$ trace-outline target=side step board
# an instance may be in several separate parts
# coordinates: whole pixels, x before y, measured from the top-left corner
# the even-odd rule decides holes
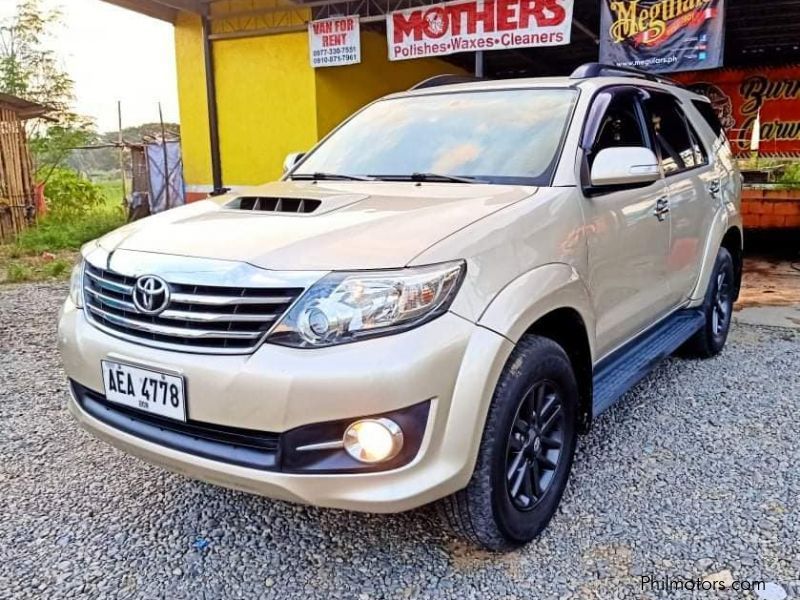
[[[593,415],[597,416],[604,411],[648,374],[664,359],[676,350],[705,324],[704,315],[699,309],[690,309],[676,312],[612,354],[595,367],[593,379]]]

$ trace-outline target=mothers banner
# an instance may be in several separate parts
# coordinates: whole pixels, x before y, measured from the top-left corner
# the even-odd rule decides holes
[[[653,72],[672,72],[711,69],[722,66],[724,50],[724,0],[601,0],[601,32],[600,55],[601,62],[618,66],[632,67]]]
[[[734,151],[738,155],[749,155],[754,127],[759,123],[760,140],[759,151],[760,156],[781,157],[800,157],[800,65],[771,68],[759,68],[744,70],[726,70],[710,73],[681,74],[678,79],[694,90],[707,96],[716,110],[721,122],[726,129]]]
[[[525,47],[565,45],[570,43],[573,8],[573,0],[455,0],[447,2],[393,12],[387,15],[387,38],[390,60],[401,60],[479,50],[494,50]]]

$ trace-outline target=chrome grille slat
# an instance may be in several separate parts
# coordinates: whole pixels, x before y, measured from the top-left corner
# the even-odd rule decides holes
[[[85,274],[101,287],[113,291],[120,293],[125,293],[129,294],[132,293],[133,286],[120,283],[105,279],[88,269],[87,269]]]
[[[180,328],[153,324],[119,316],[104,310],[89,305],[89,310],[94,313],[100,315],[105,319],[115,322],[135,330],[162,335],[188,337],[193,339],[214,338],[253,339],[260,337],[263,332],[257,331],[250,332],[218,331]]]
[[[179,283],[167,282],[171,292],[170,302],[164,311],[158,314],[147,314],[139,311],[133,300],[136,277],[128,276],[87,263],[84,272],[84,290],[85,314],[94,325],[113,335],[154,347],[213,354],[246,354],[255,350],[276,321],[280,319],[304,289],[295,287],[275,288],[234,287],[209,285],[208,280],[196,286],[183,281]]]
[[[224,306],[243,305],[266,304],[285,304],[292,301],[293,297],[275,297],[265,296],[261,297],[233,296],[223,296],[177,293],[171,294],[172,302],[190,304],[202,304],[210,306]]]
[[[241,314],[219,313],[207,313],[167,309],[159,316],[165,319],[169,319],[201,322],[235,322],[268,323],[276,320],[276,315],[258,314]]]
[[[111,297],[96,290],[88,286],[85,286],[85,291],[100,300],[102,304],[108,304],[122,310],[132,311],[136,311],[135,305],[131,302]]]

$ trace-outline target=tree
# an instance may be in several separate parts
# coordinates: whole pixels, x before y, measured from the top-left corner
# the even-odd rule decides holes
[[[45,10],[39,0],[20,0],[14,15],[0,23],[0,91],[42,104],[50,109],[45,119],[31,119],[26,125],[39,177],[45,180],[50,172],[68,158],[72,147],[85,144],[93,138],[92,124],[91,120],[76,113],[72,108],[74,101],[74,82],[59,64],[58,57],[47,45],[51,32],[61,21],[61,13],[57,10]]]

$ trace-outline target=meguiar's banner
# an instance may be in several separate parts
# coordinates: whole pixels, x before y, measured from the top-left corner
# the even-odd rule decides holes
[[[601,29],[600,60],[604,63],[635,68],[653,72],[667,72],[690,71],[718,68],[723,64],[724,44],[724,0],[601,0]]]
[[[760,132],[759,155],[771,157],[800,157],[800,66],[771,68],[758,68],[743,70],[724,70],[711,73],[681,74],[678,79],[692,89],[709,97],[728,135],[736,155],[749,155],[754,126],[760,113]]]
[[[454,1],[397,11],[387,14],[387,38],[390,60],[401,60],[479,50],[494,50],[523,47],[564,45],[570,43],[573,8],[573,0],[454,0]]]

